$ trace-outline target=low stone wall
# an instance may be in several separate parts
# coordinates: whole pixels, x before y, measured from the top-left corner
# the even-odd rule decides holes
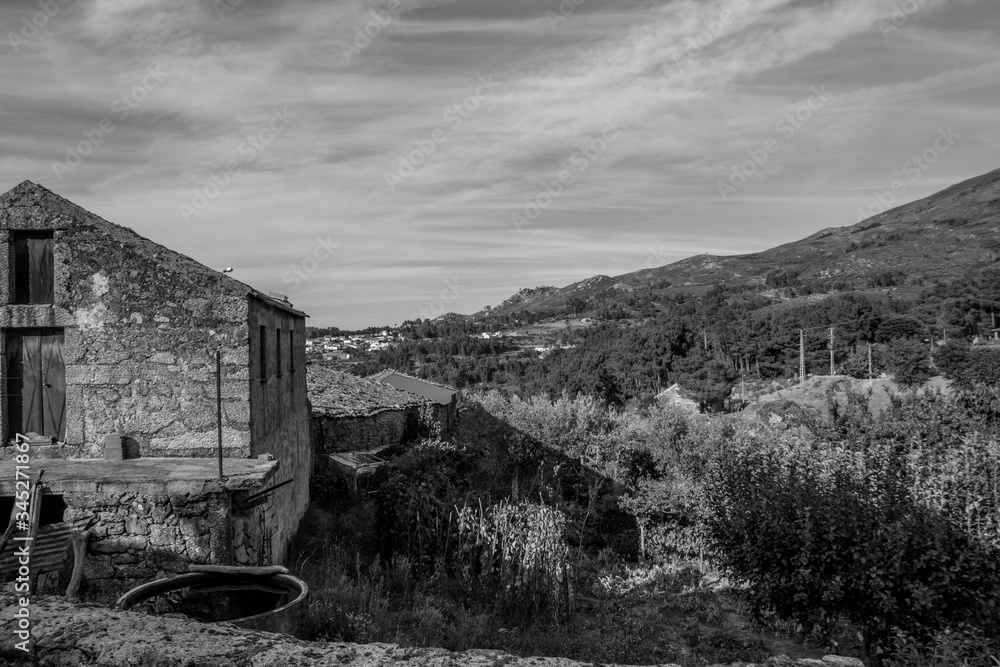
[[[284,635],[243,630],[228,624],[209,625],[182,618],[145,615],[71,603],[63,598],[37,597],[29,607],[34,645],[32,655],[13,648],[17,638],[12,629],[0,640],[0,660],[5,664],[30,664],[45,667],[72,665],[83,667],[132,667],[136,665],[155,665],[159,667],[185,667],[199,665],[218,667],[373,667],[384,665],[407,667],[583,667],[585,664],[562,658],[521,658],[493,650],[477,650],[455,653],[439,649],[406,648],[385,644],[365,645],[301,641]],[[790,667],[865,667],[858,659],[827,656],[820,660],[773,658],[762,665]],[[17,601],[7,588],[0,596],[0,627],[13,628]],[[739,667],[761,667],[741,662]]]
[[[317,455],[326,455],[341,452],[371,450],[403,443],[415,433],[420,411],[416,406],[404,409],[387,410],[368,416],[347,416],[333,417],[314,411],[311,419],[312,442]]]
[[[239,506],[247,496],[263,489],[279,467],[278,462],[252,459],[224,459],[224,477],[218,478],[217,462],[201,458],[142,458],[115,462],[93,459],[53,459],[37,462],[37,475],[44,475],[43,515],[49,506],[48,522],[90,520],[81,594],[87,600],[114,601],[121,593],[138,584],[187,570],[190,564],[260,564],[261,549],[266,547],[264,535],[275,533],[278,510],[271,499],[242,511]],[[0,461],[0,496],[14,497],[14,462]],[[262,526],[261,515],[268,519]]]
[[[71,520],[81,517],[93,517],[97,520],[90,530],[81,593],[84,599],[111,601],[134,586],[177,573],[186,572],[189,564],[212,564],[234,562],[238,565],[257,564],[262,542],[259,529],[258,508],[245,515],[235,514],[232,518],[233,557],[229,552],[230,496],[224,491],[197,496],[183,495],[143,495],[127,491],[115,493],[70,493],[63,495],[67,506],[63,520]]]

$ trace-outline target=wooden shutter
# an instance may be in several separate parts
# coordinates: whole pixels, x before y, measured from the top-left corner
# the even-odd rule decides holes
[[[11,236],[11,291],[13,304],[47,304],[54,303],[54,242],[52,232],[13,232]]]
[[[53,237],[44,238],[29,238],[28,243],[29,265],[29,281],[30,303],[39,304],[48,304],[54,302],[54,289]]]
[[[43,384],[42,392],[43,418],[41,434],[55,436],[60,442],[65,440],[66,383],[65,374],[65,365],[63,353],[64,336],[62,332],[39,335],[40,345],[41,373]]]
[[[13,439],[15,433],[22,432],[23,421],[22,412],[22,395],[23,379],[21,341],[21,331],[8,329],[5,333],[5,366],[4,370],[6,381],[6,415],[7,439]]]
[[[43,385],[41,358],[41,336],[26,333],[22,335],[22,373],[23,381],[21,393],[22,402],[22,422],[21,433],[35,432],[43,435],[43,397],[42,393]]]
[[[9,423],[12,430],[23,433],[34,432],[63,441],[65,437],[66,387],[63,351],[64,335],[61,330],[26,329],[20,332],[12,332],[8,337],[8,354],[7,358],[9,399],[8,404],[10,411]],[[20,377],[10,375],[11,371],[19,371]],[[19,351],[20,359],[11,358]]]

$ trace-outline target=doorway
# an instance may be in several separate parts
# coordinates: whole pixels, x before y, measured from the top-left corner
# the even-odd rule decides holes
[[[65,440],[66,390],[63,329],[8,329],[5,333],[5,368],[7,399],[7,439],[13,439],[15,433],[25,433],[34,432],[44,436],[50,436],[61,442]]]

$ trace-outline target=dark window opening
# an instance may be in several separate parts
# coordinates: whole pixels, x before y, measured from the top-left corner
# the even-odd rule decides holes
[[[54,240],[53,232],[38,232],[12,231],[10,237],[10,296],[12,304],[54,304],[54,260],[53,256]]]
[[[39,525],[44,526],[63,522],[65,510],[68,508],[63,495],[59,494],[43,494]],[[10,520],[15,500],[14,496],[0,496],[0,522],[3,526],[2,530],[6,530]]]
[[[260,379],[262,382],[267,380],[267,347],[266,342],[267,334],[267,330],[265,326],[261,325],[259,328],[259,353]]]
[[[275,351],[275,368],[277,377],[281,377],[282,373],[282,350],[281,329],[277,328],[275,331],[275,338],[276,342]]]
[[[289,372],[294,374],[295,370],[295,359],[294,336],[294,330],[289,330],[288,335],[289,361]]]

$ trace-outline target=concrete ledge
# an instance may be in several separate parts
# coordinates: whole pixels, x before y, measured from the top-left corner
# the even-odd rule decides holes
[[[27,471],[33,481],[40,470],[46,471],[43,480],[50,493],[118,493],[131,492],[149,494],[188,494],[195,496],[226,491],[247,490],[259,488],[273,477],[280,462],[241,458],[223,458],[224,480],[218,480],[218,460],[211,458],[163,458],[131,459],[120,461],[109,461],[102,459],[44,459],[32,460]],[[0,495],[13,495],[15,491],[15,461],[1,461],[0,466]]]
[[[390,665],[403,667],[584,667],[584,663],[562,658],[521,658],[493,650],[478,650],[456,653],[439,649],[407,648],[385,644],[362,645],[339,643],[306,642],[284,635],[244,630],[228,624],[203,624],[184,618],[151,616],[71,603],[64,598],[37,597],[29,607],[35,646],[34,656],[15,650],[14,617],[17,601],[11,593],[0,593],[0,626],[8,629],[0,644],[0,660],[5,664],[30,664],[44,667],[68,665],[114,667],[153,665],[160,667],[192,667],[199,664],[220,667],[371,667]],[[781,665],[785,667],[864,667],[858,659],[829,656],[819,660],[792,660],[781,657],[769,660],[765,665]],[[756,667],[742,662],[740,667]]]

